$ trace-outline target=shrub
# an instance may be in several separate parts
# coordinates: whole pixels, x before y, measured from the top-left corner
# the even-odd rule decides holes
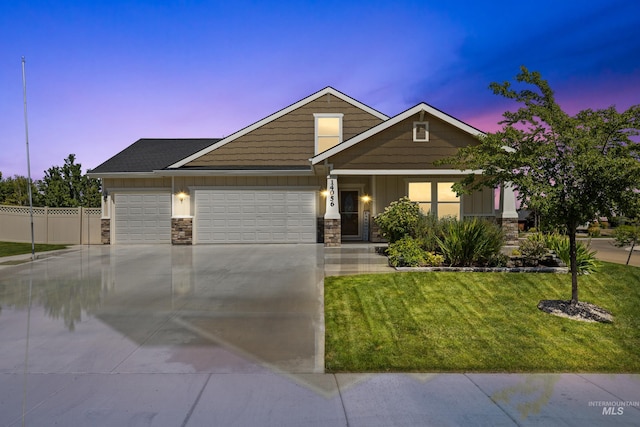
[[[390,266],[406,266],[413,267],[425,265],[426,261],[425,252],[420,246],[419,242],[415,239],[409,236],[406,236],[390,244],[387,251]]]
[[[430,213],[426,215],[422,215],[421,214],[415,229],[415,237],[419,242],[423,249],[428,252],[441,252],[441,251],[438,239],[442,239],[445,233],[445,229],[448,223],[455,220],[449,217],[440,219],[433,213]]]
[[[520,243],[520,251],[523,258],[527,261],[537,265],[540,259],[545,256],[548,252],[547,245],[545,241],[545,237],[540,233],[536,233],[528,236],[524,241]]]
[[[448,264],[457,266],[485,265],[499,253],[504,243],[504,233],[498,226],[487,221],[476,218],[462,221],[452,220],[447,222],[444,228],[444,234],[443,238],[437,238],[441,250]]]
[[[437,254],[433,252],[426,252],[425,255],[425,266],[439,266],[443,264],[445,259],[443,255]]]
[[[601,227],[597,224],[599,223],[596,223],[589,226],[587,231],[589,236],[592,237],[599,237],[601,234]]]
[[[597,251],[590,251],[588,246],[583,244],[582,242],[577,242],[576,251],[576,262],[577,270],[579,275],[594,273],[600,266],[600,265],[595,256]],[[568,266],[570,266],[570,243],[568,237],[556,239],[552,244],[554,246],[551,248],[564,263]]]
[[[511,260],[509,256],[500,252],[489,259],[487,265],[490,267],[504,267],[508,266]]]
[[[379,227],[382,235],[389,243],[393,243],[407,236],[415,237],[416,229],[421,216],[418,204],[412,201],[407,197],[403,197],[397,201],[393,202],[381,213],[373,219]]]

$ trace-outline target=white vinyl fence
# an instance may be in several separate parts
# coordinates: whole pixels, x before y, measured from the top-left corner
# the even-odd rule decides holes
[[[101,244],[101,208],[61,208],[33,207],[34,235],[35,243],[64,244]],[[31,242],[30,207],[0,205],[0,241],[25,242]]]

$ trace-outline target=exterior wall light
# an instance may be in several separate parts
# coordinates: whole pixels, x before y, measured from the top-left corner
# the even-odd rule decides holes
[[[322,190],[321,192],[321,195],[326,198],[327,197],[329,196],[329,191],[325,189],[326,190]]]
[[[187,195],[184,191],[182,191],[178,193],[177,196],[181,203],[183,202]]]
[[[369,195],[364,195],[361,197],[361,201],[366,204],[367,203],[371,202],[372,199],[371,198]]]

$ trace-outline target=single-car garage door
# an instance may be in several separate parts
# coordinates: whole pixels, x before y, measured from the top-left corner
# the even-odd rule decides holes
[[[115,197],[115,225],[114,238],[116,244],[159,243],[171,243],[171,202],[169,193],[134,194],[118,193]]]
[[[311,190],[195,190],[195,223],[196,243],[316,243],[316,192]]]

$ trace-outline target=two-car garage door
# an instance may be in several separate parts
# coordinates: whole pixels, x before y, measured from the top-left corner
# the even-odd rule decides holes
[[[316,192],[309,190],[266,190],[232,189],[222,190],[203,189],[195,191],[195,243],[316,243]]]

